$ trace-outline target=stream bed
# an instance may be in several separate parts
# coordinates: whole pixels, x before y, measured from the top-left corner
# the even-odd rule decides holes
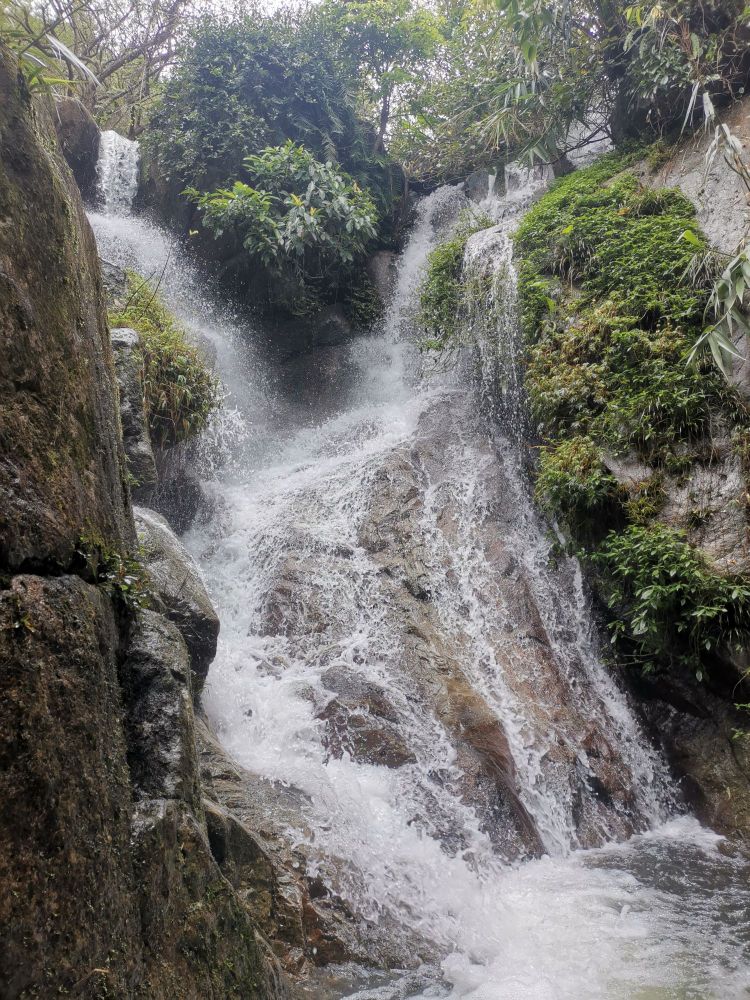
[[[476,1000],[736,1000],[750,995],[750,866],[686,813],[663,759],[642,730],[635,710],[601,659],[577,562],[552,562],[550,530],[535,512],[526,478],[509,370],[497,356],[495,340],[513,345],[513,278],[507,234],[535,188],[528,177],[504,201],[485,205],[498,224],[468,249],[489,294],[471,320],[487,328],[472,331],[459,361],[447,371],[430,371],[411,334],[419,282],[429,250],[468,203],[457,189],[442,188],[423,201],[399,266],[393,300],[379,330],[285,362],[260,324],[235,317],[209,293],[187,258],[160,229],[131,214],[123,197],[91,218],[104,259],[158,279],[161,293],[187,330],[212,355],[226,390],[225,405],[196,460],[212,510],[183,539],[201,567],[222,622],[218,655],[209,672],[202,706],[222,746],[268,794],[258,805],[262,834],[286,845],[309,879],[341,903],[359,946],[346,961],[299,988],[302,996],[388,1000],[411,997],[470,997]],[[505,400],[496,413],[485,405],[488,394]],[[130,177],[127,148],[117,167]]]

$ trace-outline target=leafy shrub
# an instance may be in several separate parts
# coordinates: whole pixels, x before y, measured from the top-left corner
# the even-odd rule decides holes
[[[133,328],[140,333],[146,409],[152,443],[159,449],[167,449],[191,438],[204,429],[211,414],[219,406],[221,398],[220,384],[208,367],[200,351],[186,340],[185,335],[161,301],[152,285],[133,272],[127,274],[128,298],[123,308],[110,316],[110,326]]]
[[[659,664],[690,663],[701,680],[706,655],[725,645],[739,646],[750,637],[750,585],[746,580],[718,575],[710,571],[701,557],[680,532],[660,524],[648,526],[631,526],[623,533],[611,532],[595,556],[595,561],[611,580],[607,604],[617,614],[612,624],[613,640],[626,644],[642,666],[652,669]]]
[[[131,613],[141,608],[149,607],[152,602],[153,594],[149,577],[141,562],[110,547],[100,537],[82,536],[78,540],[75,551],[75,570],[79,573],[102,588],[127,611]]]
[[[322,163],[303,147],[289,141],[282,146],[266,148],[262,153],[245,157],[244,169],[253,186],[237,180],[232,187],[203,194],[195,190],[189,192],[202,212],[204,222],[217,238],[230,230],[238,236],[250,259],[264,268],[270,279],[281,278],[290,283],[293,291],[293,310],[301,314],[314,311],[318,296],[333,285],[365,255],[369,242],[375,238],[377,217],[373,201],[352,177],[334,167],[330,161]]]
[[[557,516],[561,516],[575,536],[591,528],[618,500],[619,489],[616,481],[602,463],[601,450],[590,438],[583,436],[566,440],[542,450],[536,487],[536,498],[544,508]]]

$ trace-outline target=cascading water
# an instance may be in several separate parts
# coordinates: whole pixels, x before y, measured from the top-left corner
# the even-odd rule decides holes
[[[551,567],[545,527],[534,511],[522,471],[519,393],[510,347],[515,333],[514,279],[508,231],[542,178],[516,175],[506,196],[484,203],[499,225],[472,238],[465,268],[473,294],[467,309],[467,348],[455,372],[428,377],[410,337],[420,281],[429,250],[468,203],[458,189],[443,188],[421,201],[382,333],[339,347],[327,399],[309,406],[304,381],[316,377],[314,357],[291,378],[267,358],[262,331],[225,318],[200,291],[200,280],[159,230],[127,214],[130,205],[109,200],[109,214],[91,216],[105,258],[159,276],[161,290],[192,335],[211,344],[228,393],[222,455],[202,467],[218,513],[185,539],[204,570],[222,621],[219,653],[209,675],[203,706],[223,745],[253,780],[259,829],[289,846],[307,874],[342,899],[366,959],[421,969],[357,988],[360,999],[452,996],[487,1000],[729,998],[745,997],[748,925],[747,869],[717,852],[717,838],[686,817],[674,818],[674,795],[663,765],[599,658],[576,564]],[[117,189],[116,167],[102,150],[102,189]],[[355,995],[355,988],[338,985],[324,996]],[[481,378],[467,377],[477,351]],[[488,417],[481,398],[501,403]]]
[[[129,140],[113,130],[108,130],[101,133],[97,174],[97,193],[105,214],[120,215],[129,213],[137,191],[139,162],[139,148],[137,142]]]

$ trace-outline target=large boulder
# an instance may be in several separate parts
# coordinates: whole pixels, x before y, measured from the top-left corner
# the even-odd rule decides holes
[[[54,112],[54,121],[61,148],[67,162],[71,169],[82,196],[87,201],[93,201],[96,195],[97,183],[97,165],[100,141],[100,130],[87,108],[75,98],[66,98],[55,101]]]
[[[215,657],[220,623],[197,566],[162,516],[147,508],[135,507],[134,512],[139,542],[153,588],[163,604],[167,615],[180,631],[188,648],[196,695],[200,693],[210,664]]]
[[[145,404],[142,364],[140,350],[140,336],[135,330],[124,328],[111,330],[111,336],[118,386],[123,439],[133,497],[138,501],[147,498],[156,487],[158,479],[154,454],[151,443]]]
[[[51,565],[68,568],[82,537],[118,551],[132,546],[134,537],[117,412],[117,392],[95,243],[75,182],[61,154],[49,114],[42,103],[34,101],[20,78],[14,61],[0,54],[0,219],[0,399],[0,564],[11,569]]]
[[[182,637],[174,625],[154,611],[141,610],[138,614],[125,651],[121,675],[125,704],[125,730],[127,737],[127,756],[136,799],[149,798],[173,798],[181,800],[199,816],[201,795],[196,762],[194,723],[191,694],[191,681],[187,649]]]

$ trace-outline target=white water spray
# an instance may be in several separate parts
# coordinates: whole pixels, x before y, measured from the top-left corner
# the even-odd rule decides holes
[[[99,158],[97,165],[97,192],[105,213],[112,215],[123,215],[129,213],[137,191],[139,164],[139,148],[137,142],[129,140],[113,130],[103,131],[100,138]]]

